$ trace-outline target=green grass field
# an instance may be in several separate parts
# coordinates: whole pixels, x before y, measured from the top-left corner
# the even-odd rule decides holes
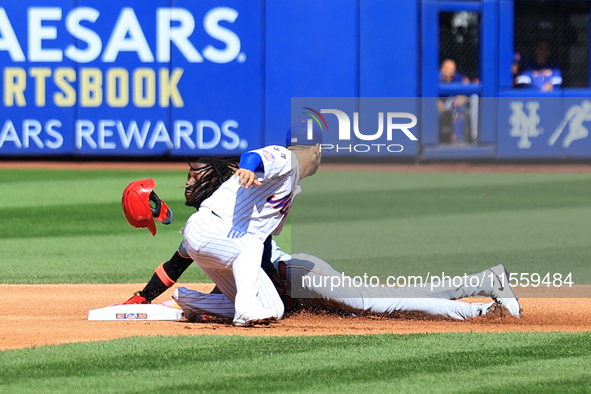
[[[591,283],[591,270],[588,265],[591,248],[591,220],[591,174],[487,173],[368,173],[333,172],[319,174],[303,181],[305,191],[292,212],[292,241],[294,250],[320,256],[342,270],[353,274],[374,273],[381,275],[403,275],[443,272],[454,275],[475,272],[502,262],[515,272],[571,273],[575,284]]]
[[[503,334],[451,334],[260,338],[202,336],[182,337],[132,338],[98,343],[66,345],[0,352],[0,392],[90,392],[326,391],[479,392],[516,392],[591,391],[591,333],[507,333]],[[277,240],[285,249],[313,253],[350,273],[407,274],[475,272],[502,262],[516,272],[572,272],[575,284],[591,284],[591,270],[588,264],[591,247],[591,174],[489,173],[411,173],[321,172],[302,182],[304,193],[296,198],[288,231]],[[192,210],[184,205],[183,192],[177,186],[185,183],[185,174],[177,171],[102,171],[0,170],[0,283],[145,283],[157,265],[169,258],[183,238],[179,231]],[[175,220],[169,227],[157,223],[158,235],[152,238],[146,229],[133,229],[123,218],[120,200],[123,189],[132,180],[154,177],[158,193],[175,212]],[[197,267],[191,267],[179,282],[208,282]]]
[[[571,334],[557,333],[541,334],[509,333],[505,334],[432,334],[277,338],[261,337],[189,337],[131,338],[102,343],[66,345],[0,353],[0,365],[7,366],[0,371],[0,389],[4,392],[301,392],[566,392],[585,392],[591,390],[591,373],[588,367],[591,356],[591,334]]]

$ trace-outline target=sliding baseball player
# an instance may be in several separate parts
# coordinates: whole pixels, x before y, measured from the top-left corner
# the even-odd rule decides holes
[[[297,293],[296,304],[330,305],[338,309],[360,314],[374,313],[379,314],[397,311],[412,311],[463,319],[488,314],[495,303],[516,317],[520,316],[519,304],[511,288],[505,284],[508,274],[502,264],[474,276],[479,282],[469,281],[465,283],[481,283],[477,286],[455,286],[451,283],[440,283],[434,288],[428,284],[422,287],[400,289],[392,288],[321,286],[316,285],[328,277],[332,278],[343,275],[323,260],[309,255],[297,255],[292,258],[274,246],[273,254],[275,265],[269,275],[277,281],[284,300],[293,303],[292,293]],[[175,298],[185,311],[187,317],[203,314],[233,318],[236,325],[254,324],[253,320],[264,322],[279,318],[283,313],[283,304],[277,304],[277,291],[271,291],[270,278],[260,270],[261,254],[257,251],[252,264],[264,288],[255,296],[262,305],[268,305],[277,312],[277,317],[236,318],[237,313],[234,300],[226,294],[205,294],[181,288],[175,292]],[[206,158],[190,166],[185,195],[188,205],[199,209],[203,204],[208,217],[218,222],[212,215],[218,217],[217,209],[227,218],[231,216],[228,208],[220,201],[210,203],[209,197],[237,170],[234,162],[218,158]],[[194,259],[186,249],[187,238],[169,261],[161,265],[143,290],[129,299],[125,304],[148,303],[174,284]],[[275,159],[272,152],[287,153],[280,149],[254,151],[247,160],[243,157],[241,164],[249,170],[237,178],[239,186],[233,185],[235,190],[260,187],[256,173],[263,173],[271,168]],[[217,265],[224,265],[216,261],[206,272],[219,285],[226,286],[226,292],[231,294],[236,291],[236,285],[227,273],[219,274]],[[278,211],[284,215],[278,223],[276,229],[282,225],[291,201],[287,198],[271,198],[266,199],[274,208],[269,214]],[[249,220],[232,221],[233,225],[224,237],[228,239],[242,238],[242,234],[249,225]],[[470,304],[462,302],[444,302],[471,296],[484,296],[493,298],[495,302],[484,304]],[[321,158],[312,149],[304,148],[310,154],[312,169],[304,167],[307,174],[314,173]],[[298,144],[298,138],[294,132],[288,141]],[[219,255],[222,248],[217,248],[215,260],[224,261]],[[201,231],[207,233],[211,229],[202,227]],[[241,216],[232,211],[232,218]],[[262,236],[255,242],[260,246]],[[146,198],[145,204],[149,209],[149,202]],[[504,273],[505,281],[499,280]],[[298,287],[292,292],[294,284]],[[195,239],[200,236],[198,230]]]
[[[295,307],[327,307],[360,315],[390,314],[396,312],[419,312],[434,316],[441,316],[458,320],[463,320],[486,315],[497,307],[516,317],[520,317],[520,308],[517,298],[502,276],[508,274],[502,264],[477,274],[467,276],[468,280],[459,286],[440,283],[434,292],[432,285],[427,283],[422,287],[396,287],[350,286],[348,280],[340,281],[338,286],[333,286],[332,278],[349,278],[318,257],[306,254],[297,254],[293,256],[283,252],[273,241],[273,263],[282,282],[280,291],[286,304]],[[232,317],[234,313],[233,303],[222,294],[209,294],[181,287],[175,290],[173,297],[183,310],[188,320],[198,321],[202,315],[225,317]],[[471,303],[454,300],[472,296],[482,296],[491,297],[494,301],[487,303]],[[470,280],[471,276],[479,280]]]

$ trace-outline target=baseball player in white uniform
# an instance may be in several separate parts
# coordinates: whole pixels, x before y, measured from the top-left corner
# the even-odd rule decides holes
[[[503,286],[509,276],[504,266],[500,265],[473,275],[466,276],[459,286],[450,280],[432,287],[429,283],[413,288],[359,287],[352,289],[342,286],[333,286],[332,277],[341,280],[342,274],[321,259],[305,254],[295,255],[294,259],[280,250],[274,242],[269,242],[269,257],[263,256],[263,267],[279,288],[285,302],[292,306],[294,302],[303,306],[331,306],[339,310],[358,314],[389,313],[396,311],[419,311],[456,318],[463,318],[488,311],[488,305],[451,304],[428,300],[415,301],[422,295],[444,299],[459,299],[472,296],[490,296],[512,315],[519,317],[520,312],[519,304],[510,286]],[[197,208],[226,180],[233,176],[238,167],[234,162],[218,158],[208,157],[190,165],[185,195],[187,205]],[[125,304],[148,303],[174,284],[178,278],[192,262],[182,245],[170,260],[159,266],[145,288],[127,300]],[[184,307],[186,316],[190,319],[197,314],[204,314],[233,317],[235,313],[234,303],[223,294],[205,294],[182,288],[174,295]],[[142,201],[126,200],[124,192],[123,207],[133,203],[149,210],[151,201],[145,195]],[[321,283],[330,283],[330,287],[321,285]],[[268,258],[270,267],[266,266]]]
[[[284,225],[293,199],[300,191],[299,180],[315,173],[321,161],[321,137],[319,129],[314,129],[310,140],[305,123],[293,126],[288,135],[289,149],[279,146],[270,146],[245,153],[241,158],[239,168],[234,175],[201,204],[200,209],[190,217],[186,224],[182,247],[234,305],[233,325],[246,326],[266,323],[283,318],[284,305],[272,282],[260,267],[264,241],[270,235],[279,235]]]
[[[273,241],[273,262],[283,283],[283,297],[286,302],[305,307],[323,306],[360,315],[377,314],[390,314],[394,312],[419,312],[431,315],[463,320],[488,314],[495,305],[516,317],[520,317],[520,307],[518,301],[509,285],[502,281],[498,276],[508,275],[504,266],[500,265],[468,277],[477,277],[479,281],[466,281],[477,285],[473,286],[459,285],[438,286],[435,292],[428,283],[422,288],[415,287],[407,288],[361,286],[352,286],[341,285],[336,287],[319,285],[326,282],[324,278],[343,278],[342,273],[320,258],[306,254],[297,254],[293,256],[283,252]],[[208,294],[180,287],[175,290],[173,297],[183,310],[189,321],[200,315],[208,315],[224,317],[234,317],[234,304],[222,294]],[[472,296],[489,296],[495,300],[488,303],[471,303],[454,300]],[[296,298],[290,298],[295,286],[298,286]]]

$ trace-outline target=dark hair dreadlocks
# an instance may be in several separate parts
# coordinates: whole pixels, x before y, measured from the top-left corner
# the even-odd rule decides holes
[[[186,200],[185,205],[194,207],[198,209],[203,201],[213,194],[213,192],[219,188],[221,184],[231,177],[238,168],[238,161],[235,159],[228,159],[210,156],[211,157],[201,158],[194,162],[203,164],[203,167],[199,168],[194,167],[189,160],[185,157],[185,159],[189,165],[191,170],[195,171],[199,174],[199,178],[194,185],[187,186],[186,190],[190,193]]]

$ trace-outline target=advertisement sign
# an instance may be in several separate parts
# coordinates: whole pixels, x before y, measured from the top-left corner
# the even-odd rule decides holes
[[[97,1],[11,2],[0,7],[0,155],[186,155],[191,156],[209,154],[237,155],[248,149],[262,146],[263,104],[263,20],[262,3],[231,1],[196,2],[153,0],[129,0],[114,4]]]

